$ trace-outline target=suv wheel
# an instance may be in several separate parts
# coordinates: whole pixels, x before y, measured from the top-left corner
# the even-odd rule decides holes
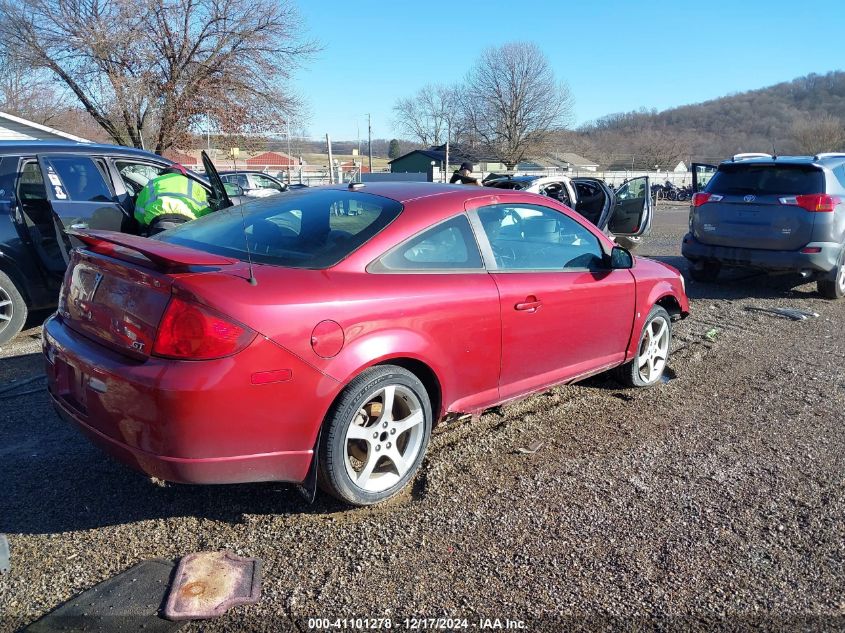
[[[817,282],[817,288],[820,294],[825,297],[831,299],[840,299],[845,297],[845,249],[844,247],[836,268],[831,274],[834,278],[819,279]]]
[[[27,314],[27,308],[22,296],[13,282],[6,274],[0,271],[0,345],[4,345],[20,332],[25,322]]]
[[[718,262],[707,261],[701,262],[691,263],[688,268],[691,278],[696,281],[701,282],[712,282],[716,280],[721,270],[721,264]]]

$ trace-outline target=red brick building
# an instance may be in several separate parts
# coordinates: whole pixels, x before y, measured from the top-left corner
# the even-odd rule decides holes
[[[298,165],[298,161],[286,155],[275,152],[266,152],[247,159],[246,164],[249,169],[260,170],[284,170]]]

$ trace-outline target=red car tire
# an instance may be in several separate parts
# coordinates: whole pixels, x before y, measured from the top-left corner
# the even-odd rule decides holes
[[[432,415],[430,399],[423,384],[414,374],[398,366],[384,365],[370,368],[349,383],[331,409],[325,421],[319,454],[318,482],[323,490],[341,500],[357,506],[370,505],[384,501],[401,491],[416,473],[423,459],[432,428]]]
[[[670,315],[662,306],[654,306],[649,313],[639,338],[637,349],[637,355],[630,361],[617,368],[617,377],[625,386],[640,388],[653,386],[659,382],[666,366],[671,345],[672,327]]]

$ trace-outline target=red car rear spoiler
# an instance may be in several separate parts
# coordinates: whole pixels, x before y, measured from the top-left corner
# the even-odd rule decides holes
[[[178,245],[113,231],[87,230],[88,231],[69,230],[65,232],[83,242],[90,251],[127,261],[138,262],[135,253],[150,261],[157,268],[163,270],[192,266],[216,266],[231,265],[239,262],[239,260],[209,253]]]

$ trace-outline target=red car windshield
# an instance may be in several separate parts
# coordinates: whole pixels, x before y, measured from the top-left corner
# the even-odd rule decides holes
[[[261,199],[219,211],[160,234],[156,239],[247,261],[247,241],[253,261],[287,267],[316,269],[332,267],[370,239],[399,215],[403,206],[394,200],[360,192],[330,189],[310,189]]]

